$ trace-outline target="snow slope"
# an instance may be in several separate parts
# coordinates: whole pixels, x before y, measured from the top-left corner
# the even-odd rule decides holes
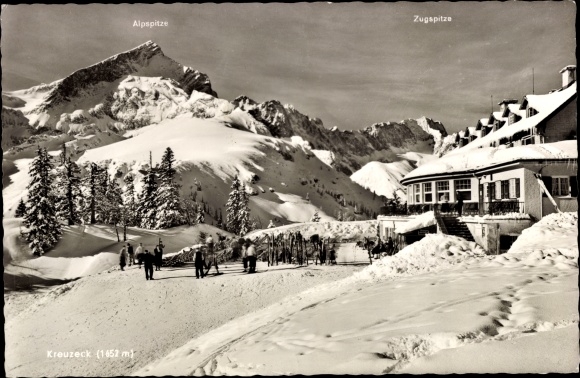
[[[191,341],[163,358],[137,371],[134,375],[176,375],[185,374],[240,375],[347,374],[495,372],[541,373],[552,372],[577,372],[579,359],[577,265],[562,269],[538,263],[532,266],[515,262],[501,264],[497,257],[487,256],[475,244],[456,237],[443,235],[428,235],[423,241],[412,244],[393,257],[387,257],[349,278],[335,283],[318,286],[259,311],[237,319]]]
[[[4,253],[9,255],[11,259],[5,259],[4,282],[5,288],[12,289],[30,288],[32,286],[49,286],[55,281],[66,281],[99,273],[118,265],[119,261],[118,253],[125,243],[117,241],[117,235],[115,229],[109,226],[99,225],[81,225],[63,227],[63,235],[56,247],[45,255],[40,257],[33,257],[17,233],[5,235],[4,244]],[[151,250],[161,237],[165,246],[165,253],[176,252],[187,246],[191,246],[197,242],[200,231],[210,234],[217,240],[216,231],[226,236],[228,233],[206,224],[191,227],[182,226],[166,230],[148,230],[130,227],[126,235],[128,240],[135,248],[139,243],[143,243],[144,248]],[[18,230],[12,223],[5,221],[5,228],[9,230]]]
[[[414,168],[408,161],[404,160],[390,163],[372,162],[368,163],[350,176],[351,180],[381,196],[389,198],[393,198],[393,193],[396,193],[399,198],[405,202],[407,197],[404,186],[399,182],[402,178],[414,169]]]

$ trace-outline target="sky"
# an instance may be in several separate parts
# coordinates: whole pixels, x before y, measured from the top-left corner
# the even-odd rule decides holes
[[[450,133],[476,124],[478,119],[490,114],[493,96],[494,110],[498,109],[497,102],[505,98],[520,99],[534,90],[537,95],[561,87],[560,68],[575,63],[575,3],[565,2],[526,2],[340,3],[246,4],[62,5],[10,5],[1,11],[2,91],[21,89],[60,79],[75,71],[150,40],[157,42],[166,56],[209,75],[213,88],[221,98],[231,100],[242,94],[260,102],[275,99],[313,117],[320,118],[327,128],[358,129],[377,123],[425,116],[441,121]],[[134,22],[167,21],[168,26],[148,28],[134,27]],[[448,20],[435,23],[415,22],[419,18],[443,16]]]

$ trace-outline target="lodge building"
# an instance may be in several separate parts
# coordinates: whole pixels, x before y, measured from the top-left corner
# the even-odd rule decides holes
[[[575,65],[562,68],[562,88],[543,95],[525,95],[519,105],[516,99],[505,99],[499,103],[500,110],[478,120],[475,126],[466,128],[456,134],[457,148],[440,158],[427,162],[408,174],[400,181],[407,189],[407,217],[379,217],[383,235],[396,236],[404,245],[404,239],[395,232],[397,225],[408,221],[420,214],[433,211],[436,217],[437,232],[445,232],[445,220],[454,217],[451,227],[464,230],[464,236],[477,242],[493,254],[505,251],[521,231],[546,215],[558,211],[578,211],[578,206],[576,117],[576,97]],[[460,196],[463,203],[461,220],[457,220],[457,204]],[[412,230],[412,240],[417,239],[417,230]],[[407,226],[404,230],[411,235]]]

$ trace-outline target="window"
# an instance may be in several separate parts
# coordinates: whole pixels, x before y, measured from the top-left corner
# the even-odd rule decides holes
[[[510,179],[509,182],[509,198],[519,198],[520,196],[520,181],[519,177],[514,179]]]
[[[505,180],[501,181],[501,197],[502,199],[506,199],[510,198],[509,195],[509,180]]]
[[[567,196],[570,194],[570,190],[569,177],[552,177],[552,195],[557,196]]]
[[[508,120],[508,124],[510,125],[514,123],[515,123],[515,114],[511,113],[513,114],[510,114]]]
[[[424,201],[425,203],[434,201],[433,200],[432,191],[432,183],[424,183],[423,186],[424,197]]]
[[[421,197],[420,184],[414,184],[415,204],[416,203],[421,203]]]
[[[533,108],[529,107],[527,110],[527,116],[528,118],[533,116],[537,114],[538,112]]]
[[[464,179],[460,180],[455,180],[455,187],[456,191],[460,194],[462,199],[465,200],[471,200],[471,180],[469,179]]]
[[[449,181],[440,181],[436,182],[437,195],[439,196],[439,200],[442,201],[449,200]]]

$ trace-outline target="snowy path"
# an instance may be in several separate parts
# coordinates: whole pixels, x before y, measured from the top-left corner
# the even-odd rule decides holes
[[[147,368],[137,371],[136,375],[178,375],[203,374],[226,375],[343,374],[378,374],[390,372],[456,372],[445,364],[450,353],[460,355],[463,348],[470,351],[465,358],[472,359],[488,350],[502,356],[501,364],[495,363],[493,371],[544,372],[573,372],[578,367],[578,302],[577,269],[560,269],[553,267],[530,267],[523,264],[500,270],[484,261],[479,264],[461,266],[444,271],[371,284],[346,279],[340,284],[326,285],[286,300],[270,308],[237,320],[194,340]],[[484,363],[469,365],[462,362],[460,371],[487,372],[490,367]],[[538,361],[530,365],[531,355]],[[529,346],[523,354],[522,343]],[[567,334],[565,338],[557,337],[563,333]],[[537,356],[548,356],[539,361]]]
[[[287,265],[268,268],[265,264],[258,263],[258,274],[250,275],[242,273],[241,263],[220,266],[221,276],[212,276],[196,281],[194,267],[166,268],[154,273],[155,281],[145,281],[144,271],[133,266],[124,272],[116,270],[87,277],[55,288],[46,294],[32,294],[16,293],[5,297],[6,372],[8,376],[104,376],[127,375],[178,348],[193,338],[200,336],[236,318],[268,306],[284,298],[325,282],[335,282],[362,268],[349,266],[311,266],[303,268]],[[91,358],[64,359],[47,358],[47,351],[83,351],[87,349],[94,352]],[[134,350],[134,358],[112,358],[105,361],[96,358],[95,354],[98,349]]]

